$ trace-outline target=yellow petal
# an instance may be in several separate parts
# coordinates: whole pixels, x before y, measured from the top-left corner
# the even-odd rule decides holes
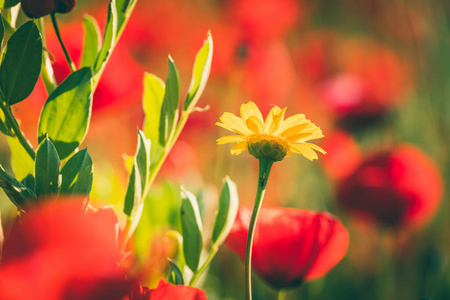
[[[317,151],[321,152],[322,154],[326,154],[326,151],[325,151],[320,147],[314,144],[310,143],[305,143],[305,145],[306,145]]]
[[[231,135],[229,136],[225,136],[220,138],[216,141],[218,145],[230,143],[235,143],[245,141],[245,140],[244,136],[240,135]]]
[[[303,155],[311,161],[318,158],[317,154],[307,145],[303,143],[290,143],[290,147],[292,152],[301,154]]]
[[[254,116],[250,116],[246,121],[245,123],[248,128],[254,133],[263,133],[263,127],[264,125],[262,121],[258,117]]]
[[[220,126],[226,129],[236,132],[240,134],[247,135],[252,134],[252,131],[246,127],[242,119],[229,112],[225,112],[220,118],[223,124],[219,123],[216,123],[216,125]]]
[[[238,143],[231,148],[231,154],[237,155],[241,153],[246,150],[247,150],[247,142],[241,142],[239,143]]]
[[[249,118],[253,116],[258,117],[262,124],[263,122],[263,120],[262,115],[259,109],[254,102],[251,101],[246,104],[242,104],[240,108],[240,112],[242,120],[246,123],[248,119]]]
[[[312,134],[305,130],[309,125],[309,123],[304,122],[286,129],[286,130],[279,132],[279,136],[287,140],[289,140],[294,141],[300,139],[298,138],[294,138],[297,136],[304,133],[308,133],[308,135]]]
[[[278,106],[274,106],[270,111],[266,118],[265,123],[264,132],[271,135],[278,129],[280,125],[283,121],[286,108],[282,109],[281,110]]]
[[[296,126],[303,124],[305,121],[305,115],[303,114],[297,114],[288,118],[281,123],[279,127],[274,134],[277,135],[279,135],[290,128]]]

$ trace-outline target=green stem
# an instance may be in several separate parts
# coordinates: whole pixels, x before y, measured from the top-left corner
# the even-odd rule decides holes
[[[31,146],[22,133],[16,120],[12,114],[9,106],[5,106],[3,96],[1,100],[0,98],[0,107],[3,112],[5,116],[6,121],[10,126],[13,130],[15,135],[18,139],[21,144],[33,160],[35,159],[35,152]]]
[[[59,29],[55,15],[55,12],[51,13],[51,18],[54,29],[60,44],[64,53],[66,59],[68,63],[69,67],[71,71],[72,72],[76,71],[76,67],[71,58],[63,42]]]
[[[215,243],[212,247],[210,252],[207,258],[203,264],[194,274],[189,283],[189,286],[194,286],[197,281],[202,273],[204,272],[215,256],[218,251],[219,247]]]
[[[286,290],[282,289],[281,288],[278,292],[278,295],[277,300],[285,300],[286,298]]]
[[[261,208],[266,187],[268,178],[273,162],[264,158],[259,158],[259,173],[257,191],[253,210],[250,222],[249,227],[246,246],[245,265],[245,288],[246,300],[252,300],[251,275],[251,260],[253,241],[256,223],[259,212]]]
[[[43,57],[41,71],[41,76],[43,80],[47,93],[50,94],[53,92],[57,85],[53,70],[50,59],[47,49],[46,42],[44,22],[44,18],[39,18],[39,19],[34,22],[36,22],[41,33],[42,39],[42,44],[44,49],[43,53]]]

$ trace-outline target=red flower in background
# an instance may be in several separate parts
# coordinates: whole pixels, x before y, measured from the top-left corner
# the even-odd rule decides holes
[[[413,145],[400,145],[388,152],[383,152],[367,157],[363,161],[352,174],[339,184],[337,194],[337,200],[342,206],[359,215],[372,218],[383,224],[397,226],[403,225],[408,226],[420,226],[430,219],[437,209],[441,201],[443,186],[441,176],[438,169],[425,153]]]
[[[292,287],[306,281],[315,279],[324,275],[330,270],[345,256],[349,243],[349,234],[345,227],[331,214],[291,208],[273,207],[263,207],[260,212],[260,216],[256,228],[252,253],[252,261],[253,267],[258,274],[274,287],[278,289]],[[241,207],[238,212],[235,223],[227,239],[227,243],[241,258],[245,259],[246,242],[251,213],[251,208]]]

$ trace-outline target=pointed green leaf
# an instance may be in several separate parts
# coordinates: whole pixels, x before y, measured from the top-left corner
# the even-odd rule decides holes
[[[234,223],[236,216],[238,210],[239,202],[236,184],[227,176],[224,181],[221,192],[219,196],[218,207],[216,213],[213,229],[212,238],[212,243],[215,244],[220,245],[224,242],[230,231]]]
[[[41,36],[37,27],[33,21],[28,21],[19,28],[11,37],[8,41],[2,63],[0,66],[0,88],[4,96],[4,100],[8,105],[12,105],[21,101],[28,97],[34,88],[40,74],[42,57],[42,43]]]
[[[117,33],[116,31],[117,37],[121,33],[125,26],[126,22],[129,18],[137,2],[137,0],[116,0],[117,16]]]
[[[181,271],[175,262],[169,259],[169,262],[171,269],[169,276],[168,281],[175,285],[184,285],[184,281],[182,272]]]
[[[0,19],[0,48],[2,45],[4,36],[4,32],[5,30],[3,21],[3,17],[1,14]]]
[[[115,44],[116,39],[117,25],[117,13],[116,9],[115,0],[111,0],[109,5],[107,21],[106,24],[103,39],[103,43],[100,51],[97,56],[96,60],[94,64],[93,69],[94,74],[98,73],[102,69],[113,49]]]
[[[93,177],[93,163],[91,158],[86,147],[72,156],[65,164],[61,171],[62,180],[61,189],[61,194],[70,195],[89,195],[92,187]]]
[[[14,173],[17,179],[21,181],[29,175],[34,176],[35,167],[35,163],[33,159],[29,156],[27,152],[16,138],[8,137],[7,139],[11,152],[11,166]]]
[[[162,104],[164,96],[165,86],[164,82],[159,78],[152,74],[147,73],[144,77],[143,106],[145,116],[143,130],[145,134],[152,142],[151,157],[152,161],[155,161],[159,156],[162,150],[161,145],[156,141],[159,141],[159,129],[161,109]]]
[[[48,137],[46,135],[39,145],[36,151],[35,169],[36,185],[36,196],[40,197],[45,196],[58,196],[60,189],[60,175],[59,171],[60,161],[56,148]]]
[[[12,7],[16,5],[20,2],[22,1],[20,0],[0,0],[0,9],[7,9]]]
[[[151,143],[149,139],[147,139],[142,131],[138,130],[138,142],[133,167],[131,172],[124,205],[124,213],[132,218],[142,209],[143,201],[147,192],[148,186],[148,181],[150,169],[150,153]]]
[[[90,66],[94,63],[98,53],[99,53],[101,42],[101,34],[100,29],[96,20],[94,17],[88,15],[83,18],[83,25],[85,34],[84,39],[84,45],[82,58],[81,63],[81,67]]]
[[[35,179],[32,174],[28,174],[25,178],[21,180],[21,183],[25,185],[26,187],[32,191],[35,191]]]
[[[28,188],[16,179],[7,173],[0,164],[0,186],[8,197],[13,203],[15,205],[20,209],[24,210],[25,206],[35,201],[36,197],[32,190]]]
[[[207,37],[202,47],[197,54],[194,65],[192,74],[192,78],[186,99],[183,106],[183,110],[185,111],[189,110],[195,106],[205,87],[210,74],[213,52],[213,42],[212,37],[209,31]]]
[[[201,221],[199,209],[197,201],[194,195],[186,190],[182,190],[181,194],[182,200],[180,215],[183,239],[183,250],[187,266],[194,272],[198,269],[199,262],[202,249],[202,221]]]
[[[169,55],[168,65],[169,63],[169,69],[165,87],[165,92],[161,108],[159,128],[159,143],[163,146],[165,146],[178,120],[178,113],[180,93],[180,85],[178,73],[177,69],[171,57]]]
[[[80,144],[84,138],[87,132],[91,115],[92,103],[92,84],[90,68],[84,67],[71,74],[51,93],[42,110],[39,122],[38,137],[40,143],[44,138],[46,132],[55,146],[61,159],[68,157]]]

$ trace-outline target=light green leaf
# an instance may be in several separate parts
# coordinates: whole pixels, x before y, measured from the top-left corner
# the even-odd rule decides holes
[[[35,166],[34,160],[29,156],[27,152],[16,138],[8,137],[7,139],[11,152],[11,166],[17,179],[21,181],[29,175],[34,176]]]
[[[178,120],[178,113],[180,93],[180,85],[178,73],[177,69],[171,57],[169,55],[168,65],[169,63],[169,69],[165,87],[165,92],[161,108],[159,128],[159,143],[163,146],[165,146]]]
[[[104,66],[115,45],[117,28],[117,13],[116,9],[115,0],[111,0],[109,5],[107,21],[106,24],[103,39],[103,43],[100,51],[97,56],[96,60],[93,67],[93,73],[95,74],[99,72]]]
[[[61,189],[61,194],[70,195],[89,195],[92,187],[93,179],[93,163],[91,158],[86,147],[72,156],[65,164],[61,171],[62,180]]]
[[[192,74],[192,78],[186,99],[183,106],[183,110],[186,111],[192,109],[196,104],[199,98],[203,92],[210,74],[212,60],[213,54],[213,42],[212,37],[209,31],[202,47],[197,54],[194,65]]]
[[[85,34],[84,39],[84,45],[82,58],[81,63],[81,67],[89,66],[93,65],[99,52],[101,43],[101,34],[100,29],[96,20],[94,17],[88,15],[83,18],[83,25]]]
[[[36,201],[36,197],[32,190],[28,188],[16,179],[8,174],[0,164],[0,186],[8,197],[13,203],[15,205],[20,209],[24,210],[25,206]]]
[[[33,21],[28,21],[19,28],[11,37],[8,41],[5,54],[0,69],[0,88],[3,94],[4,100],[8,105],[12,105],[21,101],[28,97],[31,93],[39,77],[41,68],[42,54],[42,43],[41,36],[37,27]]]
[[[53,142],[61,159],[68,157],[80,144],[84,138],[88,129],[92,107],[92,81],[90,68],[84,67],[71,74],[51,93],[44,106],[40,116],[38,133],[39,143],[43,140],[46,133]]]
[[[180,215],[183,239],[183,250],[187,266],[194,272],[198,269],[199,262],[202,249],[202,221],[201,221],[199,209],[197,201],[194,195],[186,190],[182,190],[181,195],[182,201]]]
[[[16,5],[20,2],[22,1],[20,0],[0,0],[0,9],[7,9],[12,7]]]
[[[36,196],[40,197],[45,196],[49,197],[58,195],[60,190],[60,175],[59,171],[60,161],[56,148],[46,135],[39,145],[36,151],[35,170]]]
[[[175,285],[184,285],[184,282],[183,275],[180,269],[175,262],[169,259],[169,263],[171,268],[171,271],[169,275],[168,281]]]
[[[234,223],[239,206],[239,202],[236,184],[227,176],[224,181],[221,192],[219,196],[218,207],[216,213],[213,229],[212,238],[212,243],[215,244],[220,245],[224,242],[230,231]]]
[[[13,134],[9,125],[5,118],[5,116],[2,110],[0,110],[0,132],[1,132],[8,136],[13,136]]]
[[[117,16],[117,31],[116,33],[118,37],[123,30],[127,21],[129,18],[137,2],[137,0],[116,0]]]
[[[162,150],[161,145],[156,141],[159,141],[159,129],[161,109],[162,104],[164,96],[165,86],[164,82],[158,77],[152,74],[147,73],[144,77],[143,106],[145,116],[143,130],[146,136],[152,141],[151,156],[152,161],[155,161],[159,156]]]

